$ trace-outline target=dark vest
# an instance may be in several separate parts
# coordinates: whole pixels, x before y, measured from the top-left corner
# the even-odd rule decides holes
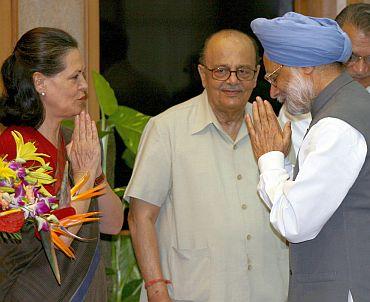
[[[364,164],[356,180],[339,207],[322,229],[315,239],[290,245],[290,279],[289,302],[347,302],[348,293],[350,289],[355,302],[370,301],[370,154],[368,151]],[[366,141],[369,150],[370,147],[370,94],[359,84],[352,79],[347,73],[343,73],[323,90],[313,103],[312,112],[313,119],[310,128],[320,120],[327,117],[338,118],[348,123],[362,134]]]

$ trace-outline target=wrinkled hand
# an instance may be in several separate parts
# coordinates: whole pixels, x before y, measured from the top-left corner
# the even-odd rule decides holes
[[[291,131],[290,122],[286,123],[283,130],[281,128],[271,105],[268,101],[264,101],[259,97],[257,97],[256,102],[253,102],[253,123],[249,114],[246,115],[246,124],[251,140],[253,151],[257,160],[258,160],[260,156],[271,151],[281,151],[286,156],[288,155],[291,143]]]
[[[74,175],[89,172],[91,176],[94,180],[101,172],[101,152],[97,130],[94,120],[93,122],[88,114],[83,111],[75,117],[75,126],[70,144],[67,146],[67,150],[72,166]]]

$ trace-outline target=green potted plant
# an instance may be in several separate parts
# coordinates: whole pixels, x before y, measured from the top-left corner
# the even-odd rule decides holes
[[[99,125],[99,131],[101,135],[104,155],[103,169],[106,174],[107,170],[108,146],[109,137],[113,137],[113,128],[117,131],[127,148],[122,156],[128,166],[133,167],[134,160],[136,155],[141,135],[144,128],[150,117],[126,106],[118,105],[114,92],[103,76],[98,73],[93,71],[93,76],[94,84],[101,112],[101,119]],[[133,250],[130,236],[128,231],[123,231],[120,235],[114,236],[111,241],[111,266],[107,268],[107,274],[110,278],[112,282],[112,288],[109,300],[116,302],[135,302],[139,301],[140,289],[142,281]],[[121,198],[124,193],[125,187],[113,189]]]

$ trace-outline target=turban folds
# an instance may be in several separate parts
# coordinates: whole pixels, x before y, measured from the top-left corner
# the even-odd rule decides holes
[[[335,62],[346,62],[349,58],[352,52],[352,48],[350,40],[347,35],[334,20],[326,18],[318,18],[305,16],[294,12],[288,12],[284,16],[272,19],[258,18],[251,22],[251,27],[254,33],[260,41],[268,58],[273,61],[286,66],[303,67],[323,65]]]

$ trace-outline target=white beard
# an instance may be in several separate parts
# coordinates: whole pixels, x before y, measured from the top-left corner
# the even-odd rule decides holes
[[[286,108],[289,113],[293,115],[297,115],[304,114],[310,112],[311,108],[312,101],[316,96],[313,88],[313,84],[310,80],[305,80],[298,70],[292,68],[292,77],[288,84],[285,92],[281,92],[277,98],[279,102],[286,104]]]

